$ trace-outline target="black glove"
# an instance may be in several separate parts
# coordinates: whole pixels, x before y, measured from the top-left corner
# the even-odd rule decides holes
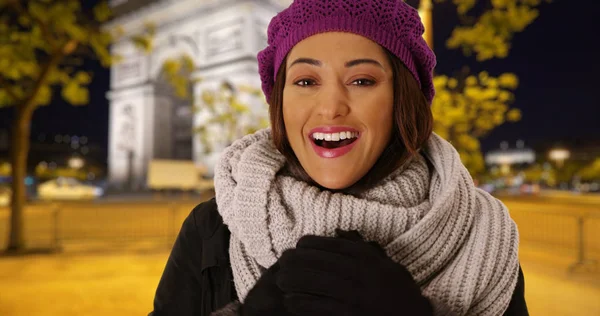
[[[248,293],[240,309],[240,315],[243,316],[283,316],[287,315],[283,303],[284,300],[283,293],[276,284],[276,277],[280,267],[277,262],[261,275],[261,277],[254,286]]]
[[[277,275],[277,285],[285,294],[284,304],[290,315],[383,315],[433,315],[431,303],[421,293],[419,288],[408,270],[404,267],[388,258],[383,249],[374,242],[368,243],[356,232],[346,232],[338,231],[339,238],[307,236],[300,238],[296,248],[286,251],[278,261],[281,267]]]

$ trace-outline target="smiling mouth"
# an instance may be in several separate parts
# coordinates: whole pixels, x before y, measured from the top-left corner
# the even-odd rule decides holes
[[[334,149],[344,147],[349,145],[355,142],[358,138],[358,132],[342,132],[340,133],[314,133],[311,138],[315,145],[327,149]]]
[[[343,147],[349,145],[353,143],[358,139],[356,138],[352,138],[354,139],[349,139],[338,141],[334,141],[316,140],[312,139],[317,146],[322,147],[328,149],[333,149]]]

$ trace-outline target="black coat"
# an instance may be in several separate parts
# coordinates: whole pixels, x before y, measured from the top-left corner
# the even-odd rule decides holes
[[[212,199],[195,207],[185,220],[173,247],[155,295],[154,304],[154,309],[149,316],[208,316],[214,311],[237,299],[229,258],[229,245],[230,233],[217,210],[216,200]],[[517,316],[528,315],[524,294],[524,277],[520,268],[518,282],[509,307],[504,316]]]

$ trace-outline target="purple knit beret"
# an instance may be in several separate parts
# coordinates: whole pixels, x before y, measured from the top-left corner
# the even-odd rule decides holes
[[[424,28],[416,9],[400,0],[295,0],[289,7],[281,12],[272,19],[268,28],[268,46],[258,54],[259,72],[262,83],[262,90],[269,101],[278,70],[285,57],[294,46],[304,39],[316,34],[330,31],[349,32],[366,37],[384,47],[400,59],[419,83],[422,91],[430,104],[435,93],[432,78],[432,73],[436,63],[436,57],[423,38]]]

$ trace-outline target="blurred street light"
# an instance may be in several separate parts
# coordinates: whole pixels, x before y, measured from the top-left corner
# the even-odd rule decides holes
[[[432,0],[420,0],[418,11],[422,21],[424,25],[425,31],[423,35],[426,42],[431,49],[433,49],[433,28],[432,9],[433,7]]]
[[[75,169],[79,169],[83,167],[85,163],[83,159],[79,157],[73,157],[69,159],[68,164],[70,168]]]
[[[549,153],[549,159],[555,161],[558,167],[562,167],[565,161],[566,160],[570,158],[570,153],[571,152],[566,149],[560,148],[555,148],[557,149],[552,149]]]

